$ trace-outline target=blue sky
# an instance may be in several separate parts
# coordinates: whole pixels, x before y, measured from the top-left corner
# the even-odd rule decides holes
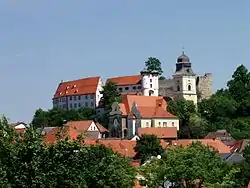
[[[238,65],[243,64],[250,69],[250,36],[250,0],[231,1],[227,0],[212,0],[208,1],[194,0],[176,0],[172,1],[164,0],[127,0],[123,1],[111,0],[76,0],[72,1],[66,0],[0,0],[0,80],[1,84],[0,113],[5,115],[12,121],[30,121],[36,109],[40,107],[46,109],[52,107],[52,97],[60,80],[68,80],[91,76],[101,76],[105,79],[114,76],[137,74],[144,66],[144,62],[149,56],[158,57],[161,61],[166,77],[170,77],[174,71],[176,58],[181,52],[181,45],[185,45],[185,52],[191,59],[194,71],[201,74],[208,72],[213,73],[213,90],[223,87]]]

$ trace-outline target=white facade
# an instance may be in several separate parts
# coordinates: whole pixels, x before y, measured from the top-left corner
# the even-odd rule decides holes
[[[173,77],[175,84],[175,88],[174,90],[177,96],[181,97],[187,100],[190,100],[194,102],[194,104],[197,104],[197,97],[196,82],[196,78],[195,74],[194,76],[188,75],[190,76],[184,75],[173,75]]]
[[[159,94],[159,92],[158,73],[143,71],[141,72],[142,76],[142,90],[143,96],[158,96]]]
[[[96,108],[98,105],[101,98],[102,98],[102,94],[100,92],[102,91],[103,87],[103,83],[101,79],[100,79],[98,84],[97,87],[96,92],[92,94],[76,95],[65,96],[54,99],[53,100],[53,107],[66,109],[68,110],[72,109],[85,108]]]

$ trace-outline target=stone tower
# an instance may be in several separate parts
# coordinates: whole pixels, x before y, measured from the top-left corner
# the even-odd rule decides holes
[[[191,65],[190,59],[186,56],[184,52],[182,52],[182,55],[177,58],[176,69],[175,73],[173,74],[174,86],[174,92],[175,98],[183,98],[187,100],[190,100],[194,102],[194,104],[197,104],[197,100],[196,81],[196,76],[193,71]]]
[[[196,78],[196,82],[197,92],[198,100],[207,99],[210,97],[211,97],[212,93],[212,74],[210,73],[204,73],[206,74],[202,76],[198,75]]]
[[[143,70],[142,72],[141,70],[142,80],[142,91],[144,96],[158,96],[159,94],[159,84],[158,82],[159,78],[159,73],[157,71],[153,71]]]

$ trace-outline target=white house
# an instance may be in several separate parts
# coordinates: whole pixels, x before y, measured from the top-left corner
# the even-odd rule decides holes
[[[101,92],[103,88],[103,83],[101,79],[101,77],[87,77],[89,78],[84,78],[82,79],[64,82],[63,81],[59,84],[57,89],[52,100],[53,100],[53,107],[61,108],[66,109],[75,109],[83,107],[88,108],[95,108],[97,107],[102,96]]]

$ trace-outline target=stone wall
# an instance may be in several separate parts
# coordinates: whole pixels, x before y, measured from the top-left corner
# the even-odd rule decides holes
[[[196,77],[196,84],[198,99],[200,100],[209,98],[212,94],[212,74],[210,73],[206,73],[206,74],[202,76],[200,75]]]

